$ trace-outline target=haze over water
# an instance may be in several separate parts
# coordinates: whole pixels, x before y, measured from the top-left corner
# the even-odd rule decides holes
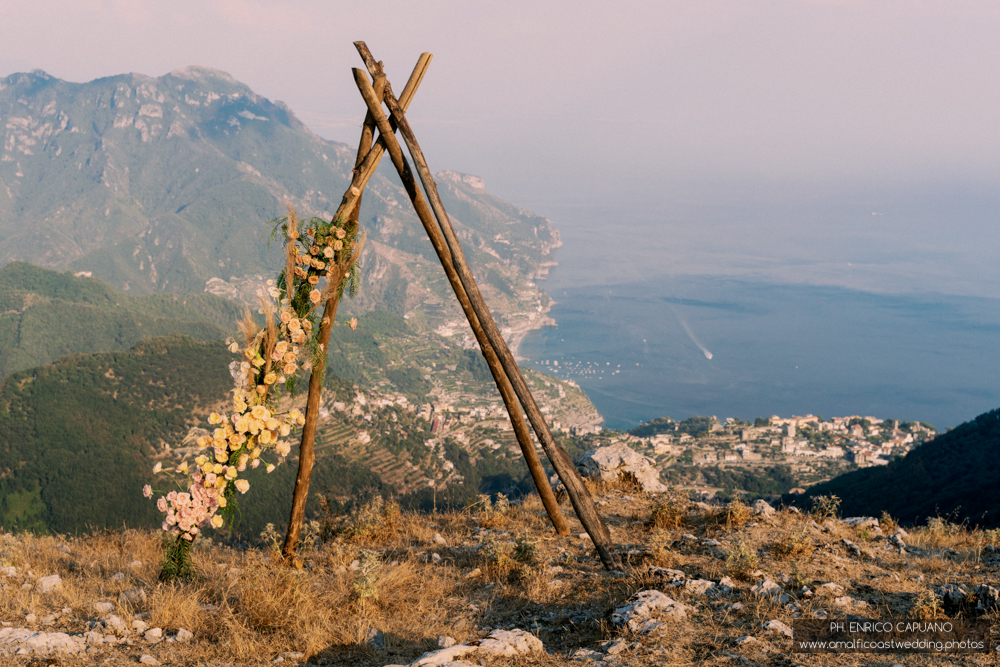
[[[882,217],[858,210],[859,226],[852,232],[843,213],[821,203],[807,205],[816,218],[839,217],[838,230],[848,229],[832,248],[822,225],[803,224],[805,209],[775,209],[763,217],[747,205],[742,224],[738,211],[724,220],[709,207],[675,207],[657,220],[654,215],[618,225],[610,238],[601,212],[561,211],[570,220],[558,226],[566,243],[555,253],[559,265],[540,285],[558,302],[550,314],[559,325],[531,333],[519,350],[534,366],[579,383],[605,418],[607,427],[626,429],[663,414],[679,420],[694,415],[743,418],[814,413],[828,417],[853,414],[926,421],[944,429],[1000,406],[1000,356],[995,345],[1000,331],[1000,305],[987,261],[992,252],[961,237],[972,229],[984,230],[971,210],[951,239],[932,242],[920,220],[936,216],[932,206],[886,208]],[[679,225],[703,229],[702,240],[680,241],[673,231]],[[789,250],[786,230],[797,227],[796,251]],[[997,209],[987,205],[977,210],[985,220]],[[936,259],[926,246],[936,244]]]

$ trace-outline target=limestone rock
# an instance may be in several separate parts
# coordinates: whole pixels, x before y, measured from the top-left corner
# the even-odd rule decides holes
[[[437,645],[441,648],[448,648],[452,646],[456,645],[457,641],[453,637],[444,635],[438,637],[437,641]]]
[[[690,594],[701,596],[710,594],[716,585],[714,582],[706,580],[697,579],[691,579],[683,582],[683,589]]]
[[[617,443],[612,445],[588,451],[576,462],[577,469],[583,476],[606,481],[615,481],[624,475],[633,477],[645,492],[662,492],[668,489],[659,481],[659,473],[654,466],[655,461],[636,452],[623,443]]]
[[[687,576],[684,572],[674,569],[658,567],[654,566],[649,569],[649,573],[654,576],[661,577],[672,583],[680,582],[686,580]]]
[[[505,630],[497,629],[489,633],[488,637],[480,642],[479,650],[492,654],[509,655],[524,655],[536,651],[544,651],[544,645],[535,635],[520,629]],[[504,643],[512,649],[513,653],[508,652],[499,646]],[[504,651],[498,654],[494,649]]]
[[[762,499],[758,499],[751,505],[751,509],[755,515],[764,517],[765,518],[769,518],[775,515],[776,511],[771,505]]]
[[[686,619],[687,607],[658,591],[653,589],[636,592],[623,606],[616,608],[610,619],[613,624],[620,627],[625,626],[634,631],[639,631],[643,621],[649,618],[655,614],[679,620]],[[647,632],[652,628],[646,628]]]
[[[368,631],[365,637],[364,643],[380,650],[384,650],[386,648],[385,635],[379,630],[373,628]]]
[[[138,660],[140,664],[151,665],[158,665],[161,663],[152,656],[147,654],[142,654]]]
[[[97,602],[93,604],[93,606],[95,611],[100,614],[109,614],[114,611],[114,605],[109,602]]]
[[[781,586],[772,580],[768,579],[763,580],[751,588],[751,593],[758,597],[767,597],[776,600],[781,604],[785,604],[790,601],[790,597],[784,591]]]
[[[60,575],[51,575],[39,578],[36,582],[36,586],[39,591],[43,593],[51,591],[62,587],[62,581]]]
[[[183,628],[179,628],[176,634],[175,638],[177,642],[183,643],[192,640],[194,636],[193,633]]]
[[[967,593],[962,587],[954,584],[949,584],[937,587],[934,591],[936,595],[941,598],[947,608],[959,608],[963,603]]]
[[[789,638],[793,638],[793,632],[791,628],[781,621],[774,619],[776,620],[770,620],[764,623],[763,626],[766,631],[779,633],[784,635]]]
[[[119,595],[119,601],[125,603],[139,604],[146,602],[146,592],[142,589],[134,589],[121,592]]]
[[[853,527],[864,527],[879,528],[880,524],[878,519],[873,517],[850,517],[842,519],[842,522],[847,525]]]
[[[1000,591],[992,586],[981,584],[974,590],[976,601],[976,611],[977,615],[985,614],[1000,609]]]
[[[453,646],[426,653],[415,661],[410,663],[410,667],[436,667],[448,664],[455,660],[475,652],[478,648],[465,644],[460,644]]]
[[[111,614],[102,621],[107,632],[119,637],[128,635],[128,629],[124,621],[116,615]]]

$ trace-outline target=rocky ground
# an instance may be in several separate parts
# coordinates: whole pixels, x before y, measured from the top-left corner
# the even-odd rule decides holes
[[[811,515],[764,504],[716,506],[695,503],[674,492],[647,493],[631,478],[590,483],[598,508],[608,523],[624,565],[607,573],[575,518],[570,537],[556,537],[536,497],[517,504],[484,500],[467,510],[417,516],[377,499],[313,528],[296,567],[284,566],[269,545],[239,550],[204,541],[193,551],[197,577],[177,584],[158,583],[162,535],[143,531],[102,532],[79,537],[0,536],[0,660],[15,664],[223,664],[306,663],[316,665],[504,666],[749,665],[997,665],[1000,555],[997,531],[972,530],[940,519],[903,531],[889,519],[836,519],[827,505]],[[847,618],[981,618],[992,625],[991,652],[971,655],[891,654],[843,655],[795,653],[790,627],[796,618]]]

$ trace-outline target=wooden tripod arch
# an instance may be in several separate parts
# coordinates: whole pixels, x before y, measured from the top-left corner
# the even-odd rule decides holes
[[[381,63],[374,59],[364,42],[354,43],[368,70],[353,69],[354,77],[367,109],[351,183],[334,217],[356,225],[363,189],[374,172],[384,151],[388,152],[420,220],[432,244],[486,360],[508,412],[521,450],[547,513],[559,535],[569,535],[569,526],[558,505],[530,436],[529,423],[550,462],[566,489],[577,516],[592,540],[605,567],[610,570],[618,566],[609,531],[597,512],[591,497],[568,455],[556,442],[482,296],[437,191],[437,187],[405,114],[432,58],[430,53],[422,53],[398,100],[385,76]],[[310,379],[306,424],[303,429],[298,471],[288,533],[282,550],[289,559],[295,553],[304,516],[305,505],[314,458],[313,449],[323,367],[316,366]],[[326,303],[320,331],[320,346],[326,353],[338,301],[332,298]],[[422,192],[395,136],[397,128],[404,139],[426,196]],[[388,107],[389,116],[382,110],[383,103]]]

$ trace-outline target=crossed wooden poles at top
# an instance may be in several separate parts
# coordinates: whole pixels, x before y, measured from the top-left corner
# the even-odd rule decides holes
[[[487,362],[510,417],[515,434],[545,508],[558,534],[569,535],[568,524],[559,507],[531,439],[528,424],[532,427],[546,455],[566,489],[578,517],[592,540],[605,567],[610,570],[619,565],[612,548],[610,532],[596,511],[592,498],[568,455],[555,441],[527,385],[480,292],[438,193],[436,185],[405,114],[432,58],[430,53],[422,53],[400,96],[396,98],[379,62],[374,59],[364,42],[354,43],[368,70],[353,69],[355,80],[368,109],[363,127],[352,181],[333,219],[356,219],[363,189],[375,170],[384,151],[388,152],[422,224],[435,250]],[[395,136],[397,128],[405,141],[426,195],[421,190]],[[383,112],[382,102],[389,108],[390,117]],[[377,128],[378,140],[373,139]]]

